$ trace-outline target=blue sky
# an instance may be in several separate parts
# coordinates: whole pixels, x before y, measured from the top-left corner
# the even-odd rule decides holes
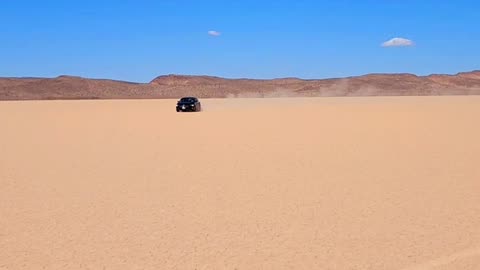
[[[147,82],[161,74],[198,74],[237,78],[241,77],[258,78],[293,77],[312,78],[339,77],[375,73],[409,72],[421,75],[433,73],[451,73],[480,69],[480,2],[463,0],[405,0],[401,1],[347,0],[330,1],[298,0],[255,1],[251,0],[234,1],[150,0],[140,1],[116,0],[49,1],[25,0],[3,0],[0,7],[0,76],[30,76],[53,77],[64,74],[96,78],[107,78],[141,82]],[[414,42],[413,46],[385,47],[380,45],[393,38],[403,38]],[[221,35],[209,35],[207,31],[216,31]]]

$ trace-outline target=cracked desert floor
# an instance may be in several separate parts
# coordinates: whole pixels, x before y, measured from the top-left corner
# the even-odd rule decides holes
[[[293,98],[251,99],[203,99],[203,113],[175,113],[175,100],[62,101],[0,102],[0,270],[33,269],[322,269],[415,270],[480,269],[480,97],[458,97]]]

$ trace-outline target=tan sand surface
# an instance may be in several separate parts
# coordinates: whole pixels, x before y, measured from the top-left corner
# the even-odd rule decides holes
[[[480,269],[480,97],[299,98],[203,100],[204,113],[175,113],[175,100],[0,102],[0,269],[329,269],[393,269],[406,270],[429,269]]]

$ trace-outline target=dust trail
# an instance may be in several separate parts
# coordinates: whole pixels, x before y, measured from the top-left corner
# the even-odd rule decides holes
[[[293,90],[291,89],[279,88],[275,88],[277,89],[260,92],[253,92],[235,93],[227,94],[226,98],[228,99],[233,98],[279,98],[294,97],[298,97],[302,96],[300,95]]]
[[[439,267],[448,265],[456,261],[469,258],[474,257],[480,256],[480,248],[476,248],[474,249],[470,249],[459,252],[449,255],[442,257],[437,258],[427,262],[417,265],[409,267],[400,270],[430,270]]]

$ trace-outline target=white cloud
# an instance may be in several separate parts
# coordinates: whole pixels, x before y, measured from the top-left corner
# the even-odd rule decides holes
[[[411,40],[405,38],[401,38],[397,37],[398,38],[394,38],[383,43],[382,42],[382,47],[404,47],[413,46],[414,44],[415,43]]]
[[[208,31],[208,35],[217,37],[221,35],[221,33],[217,31],[215,31],[211,30],[213,31]]]

